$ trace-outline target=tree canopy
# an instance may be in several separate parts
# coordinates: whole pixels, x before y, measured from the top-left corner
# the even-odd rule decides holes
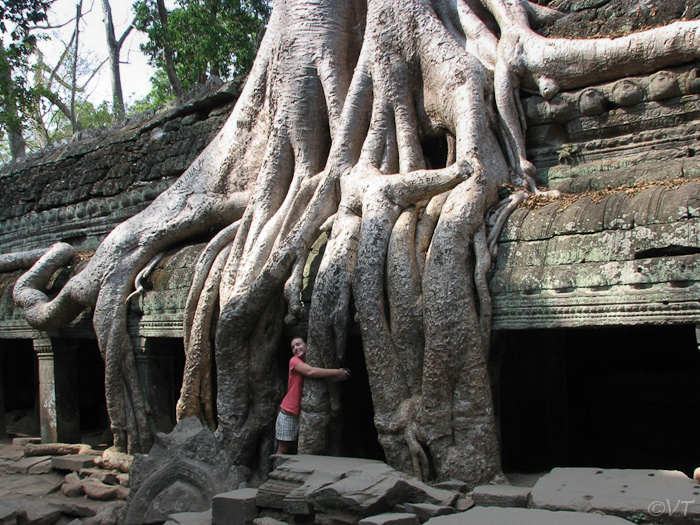
[[[25,147],[22,135],[23,126],[20,112],[36,102],[36,95],[27,85],[24,77],[16,72],[26,69],[28,58],[35,49],[37,37],[29,31],[47,19],[47,12],[54,0],[6,0],[0,4],[0,33],[2,37],[0,44],[0,106],[3,110],[0,114],[0,128],[7,135],[13,157],[23,156]]]

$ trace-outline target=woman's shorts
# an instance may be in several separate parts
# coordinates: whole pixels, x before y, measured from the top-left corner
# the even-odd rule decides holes
[[[299,431],[299,416],[292,415],[280,410],[276,422],[276,439],[280,441],[295,441],[298,439]]]

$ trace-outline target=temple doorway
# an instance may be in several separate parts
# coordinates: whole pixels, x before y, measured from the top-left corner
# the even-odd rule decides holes
[[[615,468],[652,468],[680,470],[692,476],[693,470],[700,465],[697,449],[697,436],[700,432],[700,397],[697,386],[700,382],[700,355],[693,325],[554,330],[501,331],[495,334],[492,353],[493,384],[501,436],[503,464],[505,472],[542,472],[558,466]]]
[[[4,411],[0,411],[0,415],[4,417],[4,428],[9,437],[25,436],[37,436],[39,432],[38,387],[38,369],[37,360],[31,340],[2,340],[2,347],[0,351],[0,365],[2,396]]]

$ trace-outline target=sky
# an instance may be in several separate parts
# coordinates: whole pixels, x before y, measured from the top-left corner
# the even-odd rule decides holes
[[[127,105],[146,96],[150,90],[150,80],[153,70],[147,63],[147,57],[139,50],[139,45],[147,39],[145,34],[132,29],[121,50],[121,65],[122,89]],[[89,52],[96,64],[101,63],[108,55],[104,17],[101,0],[83,0],[83,19],[79,41],[81,53]],[[109,67],[106,62],[88,86],[89,99],[95,106],[105,100],[111,102],[111,83]],[[69,39],[75,26],[73,21],[64,28],[56,30],[49,40],[40,43],[40,47],[47,57],[50,65],[55,64]],[[132,0],[110,0],[116,38],[119,39],[133,19]],[[55,0],[49,15],[49,22],[55,26],[72,20],[76,11],[76,0]],[[174,2],[165,2],[171,8]]]

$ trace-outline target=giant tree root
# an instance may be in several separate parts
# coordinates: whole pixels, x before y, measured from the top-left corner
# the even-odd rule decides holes
[[[471,485],[501,478],[498,442],[487,367],[492,323],[488,276],[499,230],[526,193],[516,193],[499,206],[498,189],[509,182],[535,193],[534,168],[527,158],[520,90],[538,91],[547,99],[564,90],[696,59],[700,54],[700,23],[684,22],[618,39],[575,41],[539,37],[529,25],[559,14],[525,0],[289,0],[277,2],[249,80],[227,124],[182,177],[143,212],[117,228],[98,249],[89,266],[52,299],[41,291],[64,248],[48,252],[18,284],[14,294],[35,327],[62,325],[85,306],[95,306],[94,325],[106,366],[106,392],[115,445],[124,450],[148,449],[151,431],[126,328],[127,300],[135,278],[153,256],[178,242],[240,222],[206,250],[185,314],[187,364],[178,416],[196,415],[213,425],[209,329],[216,312],[217,434],[233,460],[264,473],[269,466],[274,418],[284,389],[277,365],[283,322],[294,323],[309,308],[308,361],[316,366],[336,366],[346,356],[347,327],[354,309],[361,331],[379,438],[392,465],[424,477],[459,478]],[[300,448],[308,452],[339,451],[339,393],[337,385],[306,382]],[[323,230],[329,237],[309,305],[301,304],[302,272],[310,249]],[[430,142],[445,144],[445,159],[425,152]]]

